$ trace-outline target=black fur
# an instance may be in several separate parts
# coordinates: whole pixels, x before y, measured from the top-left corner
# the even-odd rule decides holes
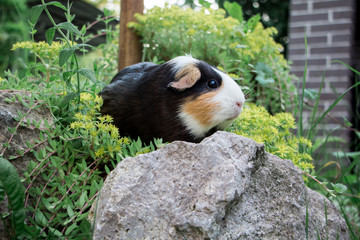
[[[170,82],[174,81],[175,73],[172,66],[168,63],[159,65],[152,63],[141,63],[133,65],[122,70],[114,77],[110,84],[103,89],[100,94],[104,101],[101,113],[111,115],[114,119],[114,123],[119,129],[120,134],[127,134],[133,138],[140,137],[143,141],[148,142],[155,138],[163,138],[163,140],[168,142],[176,140],[181,140],[193,142],[198,142],[202,140],[192,135],[182,123],[178,117],[179,108],[186,99],[194,99],[205,92],[214,91],[207,86],[207,80],[213,79],[217,81],[220,87],[222,83],[221,77],[207,64],[201,61],[197,65],[201,73],[201,79],[192,87],[183,91],[176,90],[168,86]],[[216,130],[210,130],[208,136]]]

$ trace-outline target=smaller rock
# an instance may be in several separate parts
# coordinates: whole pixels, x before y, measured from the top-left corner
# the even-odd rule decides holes
[[[22,114],[26,114],[29,110],[19,102],[13,102],[7,103],[5,99],[10,99],[20,94],[24,96],[29,96],[29,94],[21,93],[4,92],[0,92],[0,153],[2,153],[4,149],[3,143],[7,143],[9,140],[12,134],[8,129],[10,128],[14,128],[20,123],[14,119],[18,119],[18,111]],[[9,159],[10,156],[15,156],[19,155],[18,150],[24,151],[28,149],[26,142],[33,144],[35,144],[35,139],[38,139],[40,131],[35,128],[31,128],[20,126],[17,130],[10,143],[10,148],[6,149],[3,156],[4,158]],[[51,126],[53,122],[53,119],[48,109],[42,107],[31,110],[25,117],[23,121],[32,124],[35,122],[40,123],[40,128],[44,128],[44,120],[47,120]],[[34,157],[26,155],[24,157],[16,159],[11,161],[16,168],[19,174],[22,175],[23,171],[26,169],[29,162]]]

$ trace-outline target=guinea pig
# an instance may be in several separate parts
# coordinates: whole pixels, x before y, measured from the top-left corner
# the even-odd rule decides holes
[[[143,141],[148,142],[155,138],[161,138],[167,142],[178,140],[193,142],[198,142],[218,130],[225,130],[241,112],[245,101],[245,97],[239,86],[228,75],[203,61],[197,60],[190,56],[181,56],[159,65],[147,62],[140,63],[127,67],[120,71],[100,93],[103,99],[102,114],[112,116],[115,124],[119,129],[120,134],[127,134],[133,138],[140,137]]]

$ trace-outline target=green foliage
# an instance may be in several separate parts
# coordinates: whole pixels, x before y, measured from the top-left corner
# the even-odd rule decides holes
[[[278,113],[273,116],[268,113],[265,108],[260,106],[250,105],[251,106],[245,107],[239,118],[236,119],[234,123],[231,131],[237,134],[254,139],[256,142],[265,144],[265,150],[284,159],[289,159],[304,172],[310,172],[314,167],[312,163],[312,158],[309,151],[301,151],[300,148],[311,149],[312,143],[308,139],[301,137],[297,137],[292,133],[292,129],[295,129],[295,121],[293,117],[290,113]]]
[[[0,203],[7,197],[9,209],[9,213],[0,213],[0,217],[3,222],[5,228],[8,232],[9,236],[13,239],[21,239],[27,236],[27,233],[25,229],[25,212],[24,203],[25,195],[24,193],[25,189],[15,168],[9,161],[1,157],[0,158]],[[8,222],[4,219],[10,215],[11,220]]]
[[[0,3],[0,46],[1,44],[0,52],[0,76],[3,76],[3,71],[9,67],[13,69],[23,69],[24,66],[22,65],[25,60],[26,56],[23,51],[10,52],[11,47],[15,42],[22,41],[28,39],[27,34],[28,30],[28,26],[26,23],[27,14],[26,0],[2,0]]]
[[[25,192],[25,202],[21,203],[24,198],[23,189],[17,180],[17,200],[10,195],[10,202],[16,203],[16,208],[10,208],[9,214],[1,216],[6,220],[12,217],[19,225],[13,223],[11,236],[26,236],[30,238],[78,238],[91,239],[91,225],[87,220],[90,206],[94,204],[106,176],[124,157],[150,152],[162,145],[161,140],[154,140],[153,144],[146,146],[139,140],[133,140],[122,136],[114,126],[109,116],[101,116],[99,111],[102,101],[96,94],[116,72],[117,32],[107,28],[99,34],[107,34],[107,43],[88,53],[90,36],[84,36],[92,24],[78,28],[71,23],[74,16],[70,16],[68,8],[55,1],[33,7],[29,26],[33,29],[39,15],[50,4],[62,9],[67,13],[68,19],[66,23],[55,23],[46,33],[47,42],[35,43],[31,41],[17,43],[12,48],[17,51],[20,49],[29,53],[29,62],[24,62],[25,70],[22,75],[17,71],[7,71],[4,78],[0,78],[0,91],[16,91],[30,93],[28,97],[19,94],[16,98],[6,100],[21,102],[28,110],[27,114],[20,113],[17,119],[20,126],[40,131],[39,137],[32,143],[27,143],[27,148],[8,159],[17,159],[29,154],[34,160],[30,162],[23,180],[27,187]],[[260,16],[255,16],[247,21],[243,20],[239,14],[242,9],[231,3],[227,8],[231,14],[238,18],[225,17],[225,12],[206,9],[196,11],[189,9],[184,10],[177,7],[155,8],[151,10],[144,16],[137,16],[139,22],[130,24],[144,36],[145,51],[143,59],[161,62],[186,52],[218,66],[228,73],[244,88],[252,89],[248,97],[268,109],[250,104],[229,130],[251,138],[258,142],[264,143],[266,150],[282,158],[291,159],[306,175],[308,185],[313,186],[310,178],[316,179],[314,175],[311,154],[321,143],[317,142],[314,147],[304,136],[313,139],[314,133],[296,136],[292,133],[295,128],[295,120],[290,113],[279,113],[272,116],[267,110],[278,112],[291,104],[293,88],[287,63],[279,52],[280,46],[274,42],[271,36],[276,33],[274,29],[264,29],[260,22]],[[323,185],[330,185],[331,190],[324,193],[341,194],[350,192],[354,195],[358,194],[359,177],[351,172],[359,172],[358,168],[359,159],[354,152],[355,161],[345,170],[337,183],[329,184],[326,179],[320,179]],[[24,116],[39,107],[49,109],[54,118],[54,123],[26,122]],[[16,189],[2,178],[16,176],[11,173],[4,175],[2,171],[7,171],[0,157],[0,201],[7,192],[2,189]],[[347,198],[337,198],[346,213],[349,208],[354,212],[359,209],[359,201]],[[109,11],[104,11],[107,17],[99,20],[107,23],[111,20]],[[53,40],[55,31],[62,32],[62,39]],[[350,227],[358,218],[351,216],[347,218]],[[11,138],[3,144],[5,153],[9,149]],[[18,131],[17,127],[9,130],[15,135]],[[21,225],[24,221],[24,210],[27,217],[26,224]],[[347,188],[338,183],[346,183]]]
[[[103,100],[95,94],[106,84],[100,80],[108,79],[114,75],[114,63],[116,63],[114,43],[109,28],[103,32],[109,36],[107,45],[103,45],[98,48],[96,53],[101,55],[88,68],[82,67],[76,52],[81,51],[85,54],[89,46],[86,43],[89,37],[85,37],[86,29],[92,26],[86,26],[79,31],[71,22],[69,17],[68,22],[55,24],[53,28],[47,31],[47,42],[39,42],[27,41],[14,44],[11,50],[16,51],[20,49],[29,52],[29,61],[25,63],[26,67],[25,75],[20,76],[18,72],[7,71],[4,78],[0,78],[0,91],[17,91],[21,93],[32,93],[28,96],[20,94],[15,98],[7,100],[19,102],[25,106],[28,110],[26,114],[20,113],[17,119],[19,123],[17,128],[11,129],[13,136],[17,133],[19,126],[40,130],[39,138],[27,143],[27,149],[18,152],[17,156],[10,156],[9,159],[17,159],[27,155],[33,156],[34,160],[29,163],[28,169],[24,174],[24,181],[27,187],[24,195],[24,189],[12,193],[18,193],[17,197],[22,199],[21,203],[17,202],[12,198],[8,199],[10,204],[16,202],[15,207],[21,206],[20,210],[12,208],[10,214],[4,215],[4,220],[15,219],[12,230],[9,234],[21,236],[23,227],[27,230],[27,238],[80,238],[91,239],[91,226],[86,219],[89,209],[99,192],[103,183],[103,178],[126,156],[139,154],[154,150],[161,141],[154,140],[155,145],[144,147],[141,141],[135,141],[119,136],[118,131],[111,123],[111,118],[107,116],[103,117],[98,112]],[[54,117],[54,122],[51,126],[48,122],[35,122],[31,123],[24,120],[27,114],[39,107],[49,109]],[[66,7],[56,2],[49,3],[34,7],[31,21],[35,24],[38,16],[50,4],[68,11]],[[7,195],[10,188],[15,189],[8,177],[4,184]],[[53,41],[54,31],[61,31],[63,38],[58,41]],[[3,154],[8,150],[12,137],[4,145]],[[5,193],[1,186],[0,195],[2,200]],[[1,171],[8,170],[1,163]],[[109,22],[110,18],[97,20]],[[27,224],[24,224],[26,210]],[[23,187],[19,179],[19,186]],[[1,172],[1,177],[6,176]]]
[[[289,70],[289,66],[281,53],[282,46],[276,43],[272,37],[276,32],[275,28],[264,28],[260,22],[260,16],[256,15],[245,22],[241,16],[241,7],[235,3],[227,3],[227,8],[234,17],[225,17],[225,10],[215,10],[202,8],[197,11],[190,9],[184,9],[174,6],[167,6],[163,8],[156,7],[150,10],[144,15],[136,15],[137,22],[130,23],[129,27],[133,28],[141,35],[144,46],[144,59],[152,61],[155,57],[158,61],[166,61],[176,56],[186,53],[219,67],[232,76],[247,92],[247,99],[265,107],[272,113],[282,111],[292,106],[295,90]]]
[[[318,105],[325,80],[324,73],[321,86],[315,100],[315,105],[312,109],[311,117],[309,119],[308,128],[302,126],[302,118],[304,102],[303,96],[298,99],[300,104],[299,121],[300,131],[298,131],[299,136],[305,136],[310,139],[314,139],[314,145],[311,150],[311,154],[317,161],[318,169],[308,176],[313,179],[307,183],[309,187],[322,193],[328,197],[340,209],[348,227],[351,239],[358,239],[360,231],[360,223],[359,219],[360,207],[360,195],[359,191],[360,187],[360,157],[358,152],[347,152],[351,145],[358,149],[360,136],[358,129],[345,119],[343,126],[332,129],[322,129],[324,133],[323,137],[319,137],[318,130],[326,117],[330,112],[351,90],[359,88],[360,82],[357,80],[360,75],[359,71],[340,61],[335,60],[334,63],[340,63],[354,73],[356,81],[352,86],[341,93],[335,93],[338,97],[328,108],[323,110],[323,112],[319,112]],[[343,128],[352,131],[357,139],[353,142],[348,143],[348,140],[334,134],[335,131]],[[305,61],[305,65],[303,81],[303,88],[298,90],[306,94],[304,87],[306,81],[307,61]],[[355,124],[358,120],[359,116],[358,108],[355,108]],[[305,45],[307,46],[306,36],[305,38]],[[354,99],[358,99],[357,94]],[[329,148],[327,144],[332,145]],[[353,93],[358,94],[355,90]]]
[[[288,32],[288,24],[289,4],[290,0],[263,0],[259,1],[247,0],[215,0],[219,5],[219,7],[223,8],[228,1],[239,4],[244,10],[244,19],[246,20],[250,19],[253,15],[261,15],[261,22],[267,27],[275,27],[278,31],[278,35],[274,36],[276,41],[286,46],[288,42],[287,36]]]

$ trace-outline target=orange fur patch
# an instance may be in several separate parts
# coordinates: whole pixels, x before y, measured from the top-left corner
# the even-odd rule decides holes
[[[171,83],[170,86],[177,89],[181,91],[185,89],[190,88],[200,79],[201,75],[200,71],[197,67],[192,64],[188,64],[188,65],[184,67],[177,72],[175,76],[175,80],[177,81]]]
[[[195,99],[192,99],[188,98],[183,105],[182,108],[183,111],[188,114],[195,118],[200,124],[204,126],[208,126],[212,124],[211,120],[213,119],[214,114],[220,107],[219,103],[217,103],[210,100],[219,92],[217,91],[213,91],[204,94]]]

